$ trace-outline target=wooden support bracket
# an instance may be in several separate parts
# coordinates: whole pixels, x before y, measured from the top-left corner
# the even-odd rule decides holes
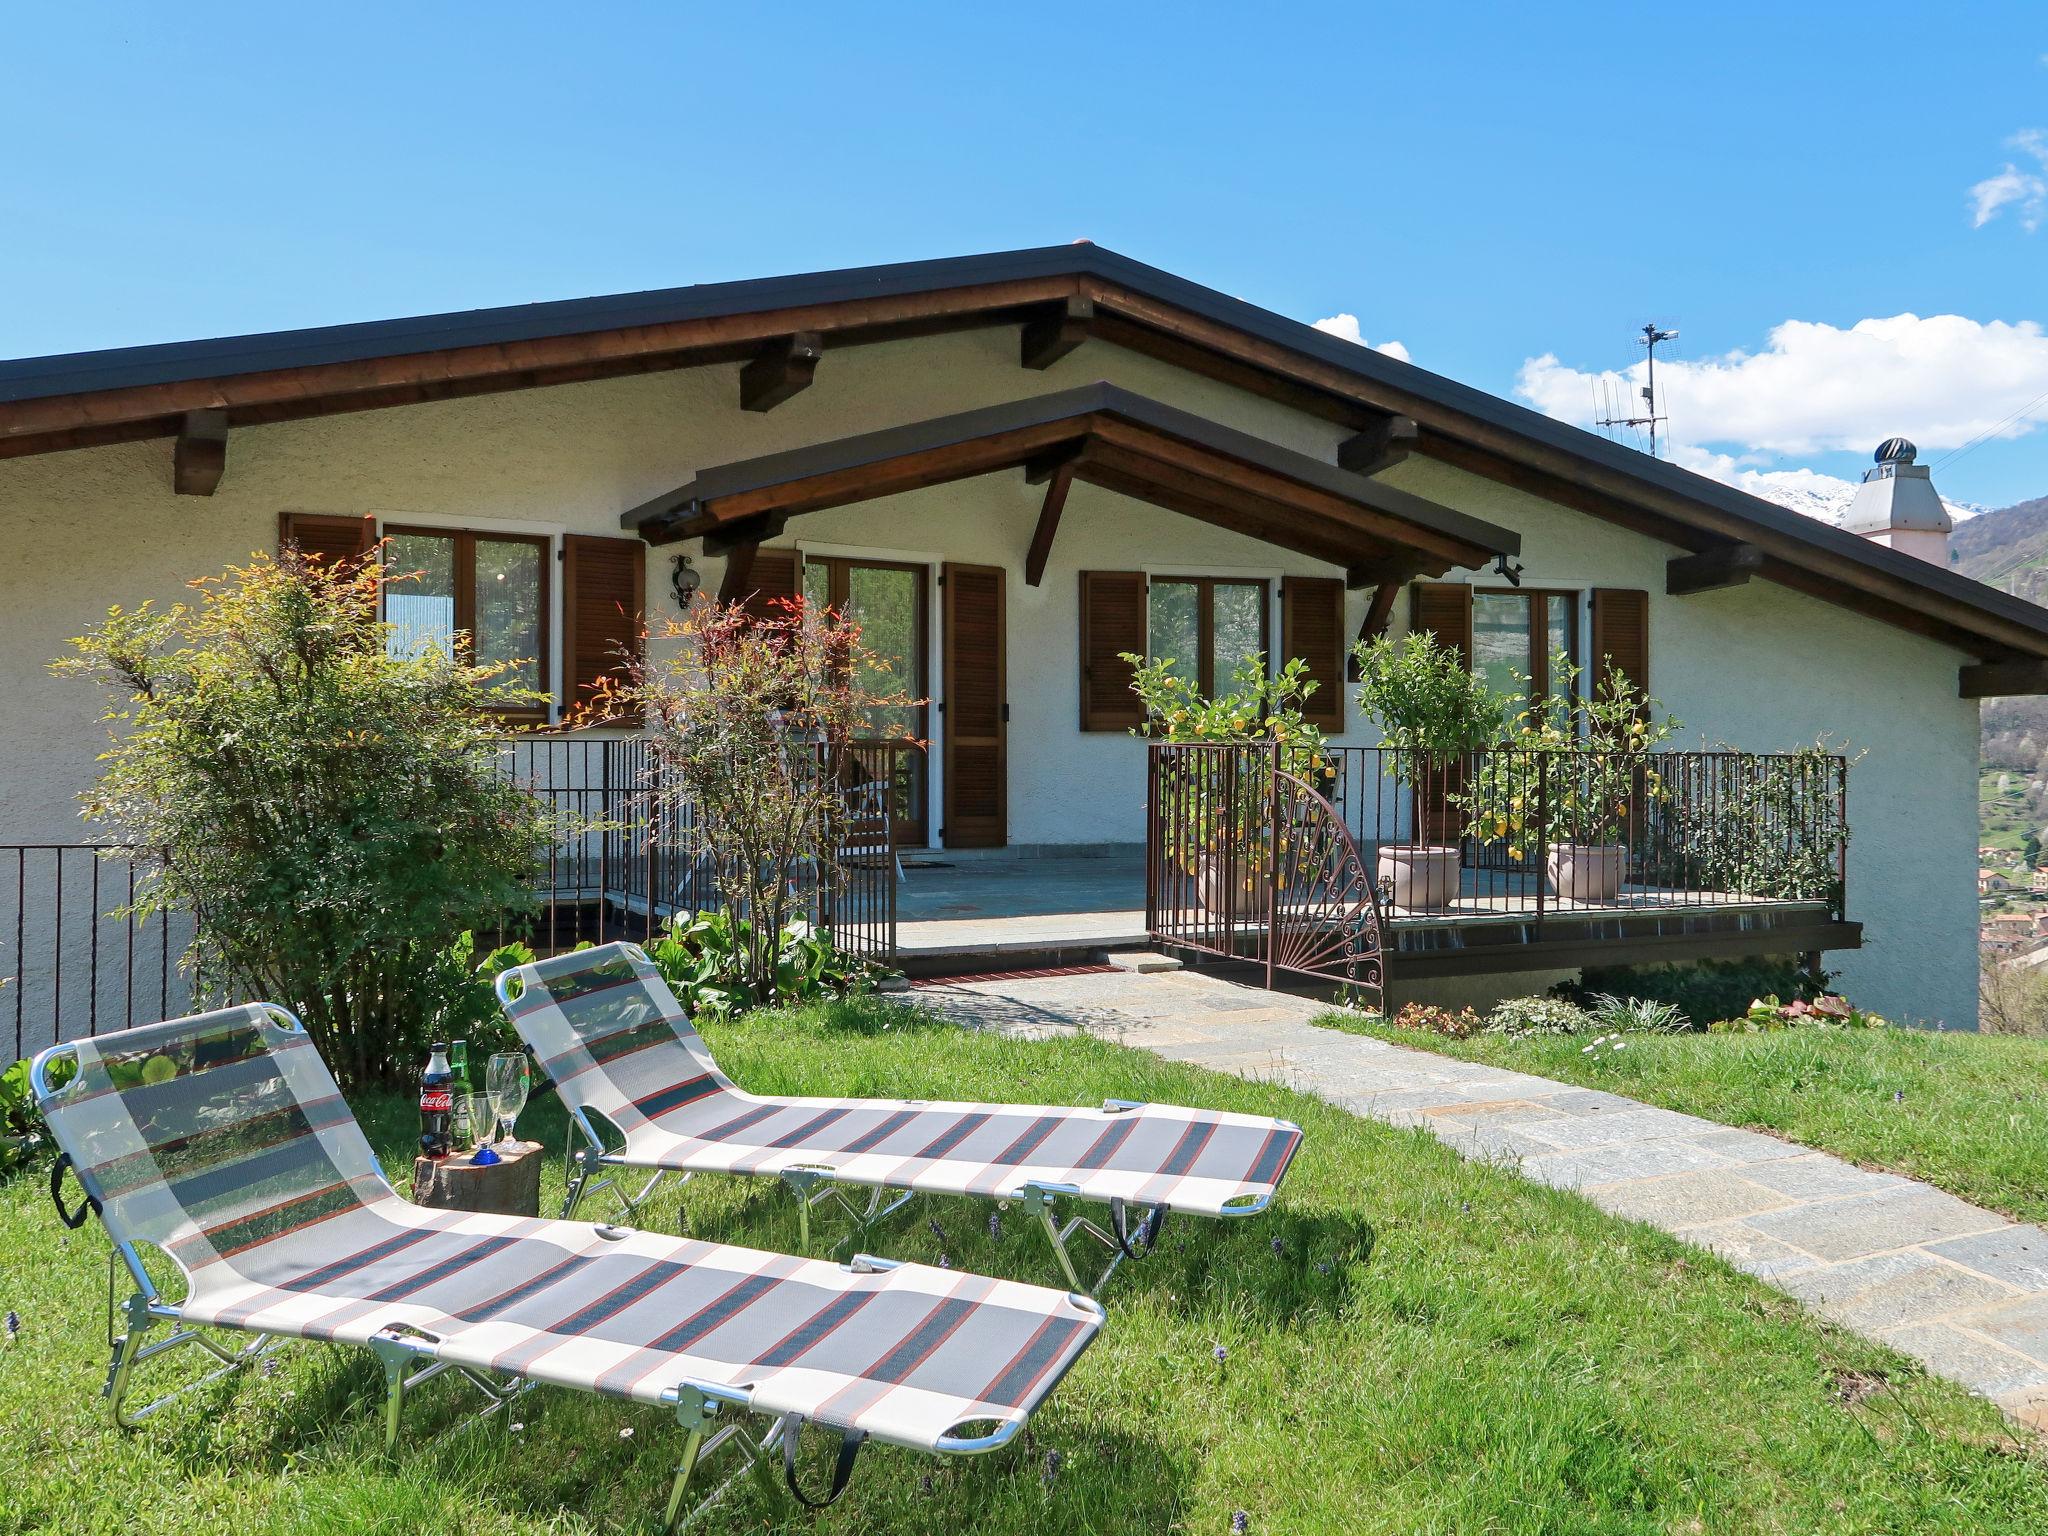
[[[1419,429],[1416,422],[1408,416],[1391,415],[1382,418],[1364,430],[1340,443],[1337,450],[1337,462],[1342,469],[1367,476],[1375,475],[1401,462],[1419,443]]]
[[[1669,596],[1687,595],[1745,584],[1762,569],[1764,553],[1760,547],[1746,543],[1728,543],[1694,554],[1673,558],[1667,562],[1666,591]]]
[[[217,409],[186,412],[175,440],[173,454],[173,489],[175,494],[206,496],[213,495],[225,471],[227,447],[227,425],[225,413]]]
[[[818,332],[802,331],[772,340],[741,369],[741,409],[754,412],[766,412],[810,386],[823,350],[823,338]]]
[[[1045,370],[1073,351],[1087,338],[1095,318],[1093,300],[1076,295],[1046,308],[1025,323],[1022,333],[1020,361],[1025,368]]]

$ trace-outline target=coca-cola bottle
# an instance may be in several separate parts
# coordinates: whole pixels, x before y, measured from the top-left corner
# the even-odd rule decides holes
[[[448,1157],[452,1150],[451,1127],[453,1102],[452,1073],[444,1042],[432,1045],[429,1061],[421,1080],[420,1110],[421,1122],[420,1146],[423,1156],[436,1160]]]

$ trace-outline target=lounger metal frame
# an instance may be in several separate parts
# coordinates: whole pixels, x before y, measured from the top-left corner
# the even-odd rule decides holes
[[[256,1335],[238,1350],[219,1343],[202,1324],[188,1324],[178,1305],[165,1299],[143,1264],[136,1242],[115,1228],[94,1198],[91,1206],[111,1244],[108,1268],[107,1325],[110,1359],[101,1395],[108,1400],[116,1426],[131,1432],[161,1408],[210,1383],[248,1367],[288,1343],[309,1342],[302,1335],[251,1328],[220,1328],[224,1332]],[[765,1434],[751,1434],[742,1418],[713,1426],[725,1409],[754,1413],[748,1395],[731,1387],[686,1379],[661,1395],[670,1404],[686,1437],[659,1530],[667,1533],[688,1527],[725,1497],[743,1472],[755,1470],[772,1497],[783,1494],[772,1473],[772,1456],[798,1427],[779,1415]],[[508,1406],[542,1383],[438,1358],[439,1339],[418,1329],[393,1327],[366,1341],[384,1375],[383,1450],[387,1457],[396,1453],[406,1400],[415,1389],[450,1371],[488,1398],[488,1405],[453,1429],[459,1431],[497,1415],[509,1422]],[[129,1413],[124,1405],[138,1367],[193,1344],[222,1363],[214,1369]],[[699,1464],[729,1445],[738,1448],[743,1463],[683,1513],[685,1493]],[[946,1455],[981,1455],[1005,1447],[1025,1425],[1019,1418],[984,1436],[940,1435],[934,1449]],[[39,1103],[60,1090],[49,1081],[49,1067],[72,1052],[61,1043],[42,1051],[30,1065],[31,1090]],[[900,1268],[898,1262],[860,1254],[841,1267],[859,1274]],[[263,1005],[282,1029],[304,1034],[304,1025],[291,1011],[273,1003]],[[135,1289],[125,1302],[116,1307],[116,1260],[125,1267]],[[660,1173],[632,1200],[614,1188],[632,1211],[661,1177]],[[170,1336],[145,1343],[149,1330],[164,1323],[174,1328]],[[125,1319],[125,1331],[115,1334],[117,1313]]]

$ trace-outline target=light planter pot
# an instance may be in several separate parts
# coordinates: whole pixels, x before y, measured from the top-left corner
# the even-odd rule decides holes
[[[1383,885],[1391,884],[1393,906],[1411,910],[1437,910],[1449,905],[1460,890],[1461,852],[1457,845],[1383,844],[1378,852],[1378,876]]]
[[[1237,860],[1235,872],[1237,889],[1233,900],[1225,856],[1202,852],[1195,857],[1194,879],[1197,899],[1204,910],[1219,916],[1231,911],[1241,918],[1263,914],[1264,904],[1260,883],[1263,871],[1253,861]]]
[[[1619,844],[1552,844],[1547,850],[1546,867],[1553,891],[1560,899],[1578,902],[1609,902],[1619,894],[1625,872],[1627,848]]]

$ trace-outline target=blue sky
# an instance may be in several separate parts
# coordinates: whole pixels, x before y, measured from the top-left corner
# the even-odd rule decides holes
[[[1728,477],[1854,473],[1879,435],[1905,430],[1937,461],[2019,408],[2009,427],[1936,469],[1947,496],[1988,506],[2048,493],[2048,398],[2048,235],[2048,105],[2048,9],[2038,5],[1182,5],[1164,6],[461,6],[22,8],[0,53],[0,134],[12,148],[0,193],[0,352],[12,356],[488,305],[1087,238],[1307,321],[1349,313],[1369,343],[1397,342],[1418,364],[1571,417],[1594,396],[1587,374],[1629,363],[1631,334],[1646,318],[1677,326],[1670,406],[1682,453]],[[1921,323],[1855,330],[1906,313]]]

